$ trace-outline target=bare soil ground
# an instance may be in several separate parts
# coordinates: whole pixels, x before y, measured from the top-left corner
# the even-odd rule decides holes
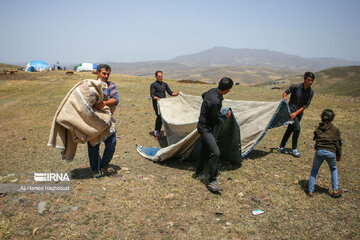
[[[298,145],[303,157],[297,158],[275,152],[286,128],[272,129],[252,152],[244,159],[241,167],[222,162],[219,180],[224,189],[222,194],[213,194],[206,190],[204,183],[192,178],[195,163],[174,159],[159,163],[154,163],[141,157],[135,150],[136,144],[147,146],[160,146],[163,142],[156,141],[150,134],[153,130],[155,118],[149,94],[149,85],[155,79],[114,74],[109,78],[117,84],[121,103],[115,114],[117,120],[117,148],[112,163],[119,170],[115,175],[96,179],[90,178],[90,173],[86,145],[79,145],[74,162],[68,163],[62,161],[59,150],[47,147],[48,136],[53,116],[66,93],[80,80],[96,76],[89,73],[76,73],[72,76],[67,76],[64,71],[44,73],[19,73],[9,76],[0,76],[0,165],[1,183],[34,183],[33,172],[72,172],[74,176],[71,182],[72,189],[70,194],[56,193],[14,193],[2,194],[0,198],[0,239],[293,239],[360,239],[359,229],[360,225],[360,172],[359,99],[350,97],[340,97],[315,94],[310,108],[306,110],[301,123],[302,129]],[[334,124],[341,130],[344,143],[342,161],[338,163],[339,186],[344,190],[343,197],[336,199],[331,198],[331,179],[328,166],[323,164],[318,175],[314,198],[308,198],[305,193],[307,187],[314,153],[312,137],[314,129],[319,121],[319,115],[324,108],[332,108],[337,115]],[[283,91],[251,87],[235,86],[225,98],[243,100],[278,101]],[[198,95],[216,85],[182,83],[168,80],[171,90]],[[38,213],[38,206],[41,201],[46,202],[44,213]],[[252,210],[263,209],[264,215],[252,216]]]

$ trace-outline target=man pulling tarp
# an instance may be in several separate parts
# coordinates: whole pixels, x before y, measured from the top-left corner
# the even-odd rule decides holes
[[[232,79],[225,77],[221,79],[217,88],[213,88],[201,95],[203,100],[201,106],[199,120],[197,125],[197,129],[200,135],[201,143],[201,152],[194,176],[195,178],[199,178],[204,172],[204,168],[207,162],[209,166],[209,181],[207,185],[210,191],[217,192],[223,190],[217,181],[218,170],[220,157],[220,142],[218,137],[222,133],[221,128],[227,121],[231,114],[231,110],[228,108],[225,114],[221,114],[223,96],[229,92],[233,85]],[[237,156],[240,157],[239,141],[238,143],[233,150],[238,153]],[[220,126],[220,129],[215,133],[216,126]],[[239,140],[239,132],[237,132],[237,139]],[[227,152],[224,150],[223,155]]]
[[[118,91],[114,82],[108,81],[111,71],[111,66],[104,64],[99,64],[97,71],[97,80],[84,80],[75,85],[67,94],[60,105],[53,119],[48,145],[49,146],[61,149],[63,159],[70,161],[74,158],[78,143],[84,143],[88,142],[88,151],[90,166],[93,172],[92,177],[101,177],[104,172],[110,174],[116,171],[109,165],[115,151],[116,141],[116,136],[115,121],[113,114],[119,101]],[[105,142],[105,148],[102,158],[99,154],[99,150],[101,141]]]

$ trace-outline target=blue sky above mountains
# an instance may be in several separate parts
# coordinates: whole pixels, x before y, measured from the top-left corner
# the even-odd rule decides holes
[[[360,1],[353,0],[341,1],[324,0],[312,1],[288,1],[284,0],[272,1],[205,1],[201,0],[197,1],[115,1],[110,0],[100,1],[56,1],[36,0],[32,1],[20,0],[3,0],[0,17],[2,24],[0,43],[0,62],[25,62],[37,59],[53,62],[58,61],[64,63],[113,61],[118,62],[129,62],[153,60],[168,60],[178,56],[197,52],[217,46],[236,48],[265,49],[301,56],[306,58],[323,57],[343,58],[349,60],[360,61]]]

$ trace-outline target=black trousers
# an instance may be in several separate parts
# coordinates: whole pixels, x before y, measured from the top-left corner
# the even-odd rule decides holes
[[[198,128],[200,135],[202,143],[202,149],[201,154],[195,174],[200,174],[204,169],[206,163],[208,160],[209,168],[209,182],[216,181],[218,173],[219,162],[220,156],[220,151],[215,138],[212,132],[208,130],[203,130]]]
[[[161,115],[158,113],[157,100],[153,99],[152,102],[153,100],[153,106],[156,116],[155,125],[155,129],[156,131],[160,131],[162,126],[162,122]]]
[[[294,118],[294,122],[293,124],[289,124],[281,142],[280,147],[285,147],[288,140],[291,135],[292,134],[293,134],[292,139],[292,149],[297,149],[297,146],[300,133],[301,129],[300,124],[301,117],[299,118],[298,116]]]

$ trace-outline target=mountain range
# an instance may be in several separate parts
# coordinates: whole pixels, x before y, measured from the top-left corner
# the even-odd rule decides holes
[[[304,58],[299,56],[287,54],[275,51],[254,49],[236,49],[221,47],[216,47],[196,53],[176,57],[167,61],[150,61],[130,63],[126,63],[110,62],[113,72],[127,74],[142,76],[152,76],[156,70],[162,70],[165,77],[182,80],[193,80],[209,82],[217,82],[223,76],[228,76],[234,78],[235,82],[246,85],[251,84],[255,84],[285,77],[287,76],[296,75],[305,71],[318,71],[333,67],[360,65],[360,62],[346,60],[335,58]]]
[[[360,62],[351,61],[335,58],[304,58],[299,56],[287,54],[275,51],[254,49],[236,49],[221,47],[216,47],[196,53],[177,57],[176,57],[169,62],[179,63],[187,65],[207,67],[216,66],[266,66],[286,70],[300,70],[317,71],[332,67],[340,66],[359,65]]]
[[[160,70],[164,71],[164,77],[179,80],[201,81],[211,83],[217,83],[221,77],[228,76],[241,85],[250,85],[263,83],[301,74],[306,71],[311,71],[315,72],[334,67],[351,66],[360,66],[360,62],[336,58],[305,58],[298,56],[270,50],[252,49],[237,49],[222,47],[215,47],[210,49],[191,54],[176,57],[166,61],[147,61],[130,63],[112,62],[106,62],[112,66],[112,73],[127,74],[141,76],[153,76],[155,71]],[[74,64],[65,64],[66,69],[72,69]],[[25,64],[16,64],[19,65],[27,65]]]

